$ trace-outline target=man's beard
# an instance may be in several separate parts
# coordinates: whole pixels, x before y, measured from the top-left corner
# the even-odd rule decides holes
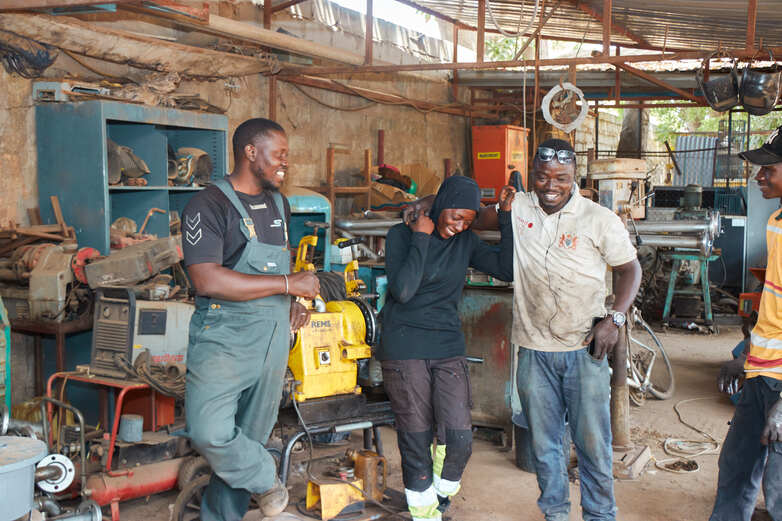
[[[278,186],[276,186],[265,178],[261,177],[260,179],[261,183],[261,187],[266,191],[276,192],[280,190]]]

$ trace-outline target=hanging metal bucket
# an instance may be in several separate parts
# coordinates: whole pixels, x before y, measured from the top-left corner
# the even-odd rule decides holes
[[[745,68],[743,73],[740,91],[741,95],[741,103],[748,113],[755,116],[762,116],[768,114],[775,106],[779,97],[780,83],[780,71],[775,62],[772,72],[764,72],[752,69],[752,62],[755,58],[753,57],[749,65]],[[772,52],[768,50],[769,56],[772,62],[774,59]]]
[[[696,73],[696,81],[707,102],[712,109],[718,112],[724,112],[738,105],[739,103],[739,81],[737,69],[737,61],[733,59],[733,67],[729,74],[704,81],[705,72],[709,70],[709,63],[712,58],[717,57],[721,52],[716,51],[704,59],[700,68]]]

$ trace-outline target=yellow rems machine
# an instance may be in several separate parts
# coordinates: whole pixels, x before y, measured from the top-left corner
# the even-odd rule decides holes
[[[332,301],[325,303],[325,311],[312,311],[310,323],[298,331],[293,348],[289,356],[288,367],[292,377],[291,387],[293,398],[300,402],[312,399],[344,394],[361,394],[361,389],[357,384],[358,360],[372,357],[371,347],[377,334],[377,324],[374,312],[364,300],[355,297],[342,301]]]
[[[371,358],[372,348],[379,336],[375,312],[369,304],[359,296],[359,289],[366,286],[358,277],[358,261],[351,260],[342,274],[336,272],[318,273],[319,277],[328,277],[332,285],[344,287],[343,298],[325,302],[319,297],[311,303],[313,310],[309,324],[298,331],[288,361],[288,381],[286,387],[288,400],[293,399],[300,403],[310,400],[343,395],[361,395],[361,388],[357,385],[358,375],[358,360]],[[315,271],[313,260],[315,247],[318,241],[317,230],[325,224],[309,222],[305,223],[314,228],[316,235],[303,235],[298,246],[294,271]]]

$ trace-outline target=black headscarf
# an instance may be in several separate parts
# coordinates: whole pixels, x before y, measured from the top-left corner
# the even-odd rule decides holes
[[[430,219],[437,225],[438,220],[441,212],[446,209],[463,209],[472,210],[478,212],[480,205],[480,190],[477,184],[473,179],[462,176],[454,176],[446,178],[439,189],[429,214]]]

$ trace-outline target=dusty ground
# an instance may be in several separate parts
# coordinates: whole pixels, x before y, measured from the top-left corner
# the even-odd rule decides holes
[[[725,329],[718,337],[681,333],[669,333],[660,336],[674,365],[677,385],[676,395],[668,401],[647,400],[641,408],[631,407],[632,432],[635,443],[651,445],[653,456],[663,460],[662,442],[667,436],[702,441],[702,437],[679,422],[673,408],[676,403],[695,398],[699,400],[681,404],[680,409],[686,420],[711,434],[719,440],[724,439],[733,408],[729,400],[716,392],[715,380],[720,361],[728,359],[730,350],[742,337],[738,330]],[[448,513],[454,521],[543,521],[535,502],[538,492],[535,476],[521,471],[514,465],[512,452],[500,452],[497,447],[486,441],[476,441],[472,457],[464,478],[462,491]],[[615,484],[621,521],[703,521],[708,519],[715,493],[717,474],[717,454],[698,457],[700,471],[688,474],[677,474],[649,469],[638,481],[620,481]],[[168,521],[170,505],[174,502],[174,494],[170,493],[121,505],[122,521]],[[391,470],[390,486],[401,490],[401,476],[394,432],[388,428],[382,428],[382,435]],[[294,464],[292,498],[303,497],[303,466]],[[580,520],[578,484],[571,484],[572,520]],[[251,513],[244,519],[258,521],[258,516]],[[289,507],[289,512],[296,513],[295,507]],[[284,519],[298,519],[288,515]]]

